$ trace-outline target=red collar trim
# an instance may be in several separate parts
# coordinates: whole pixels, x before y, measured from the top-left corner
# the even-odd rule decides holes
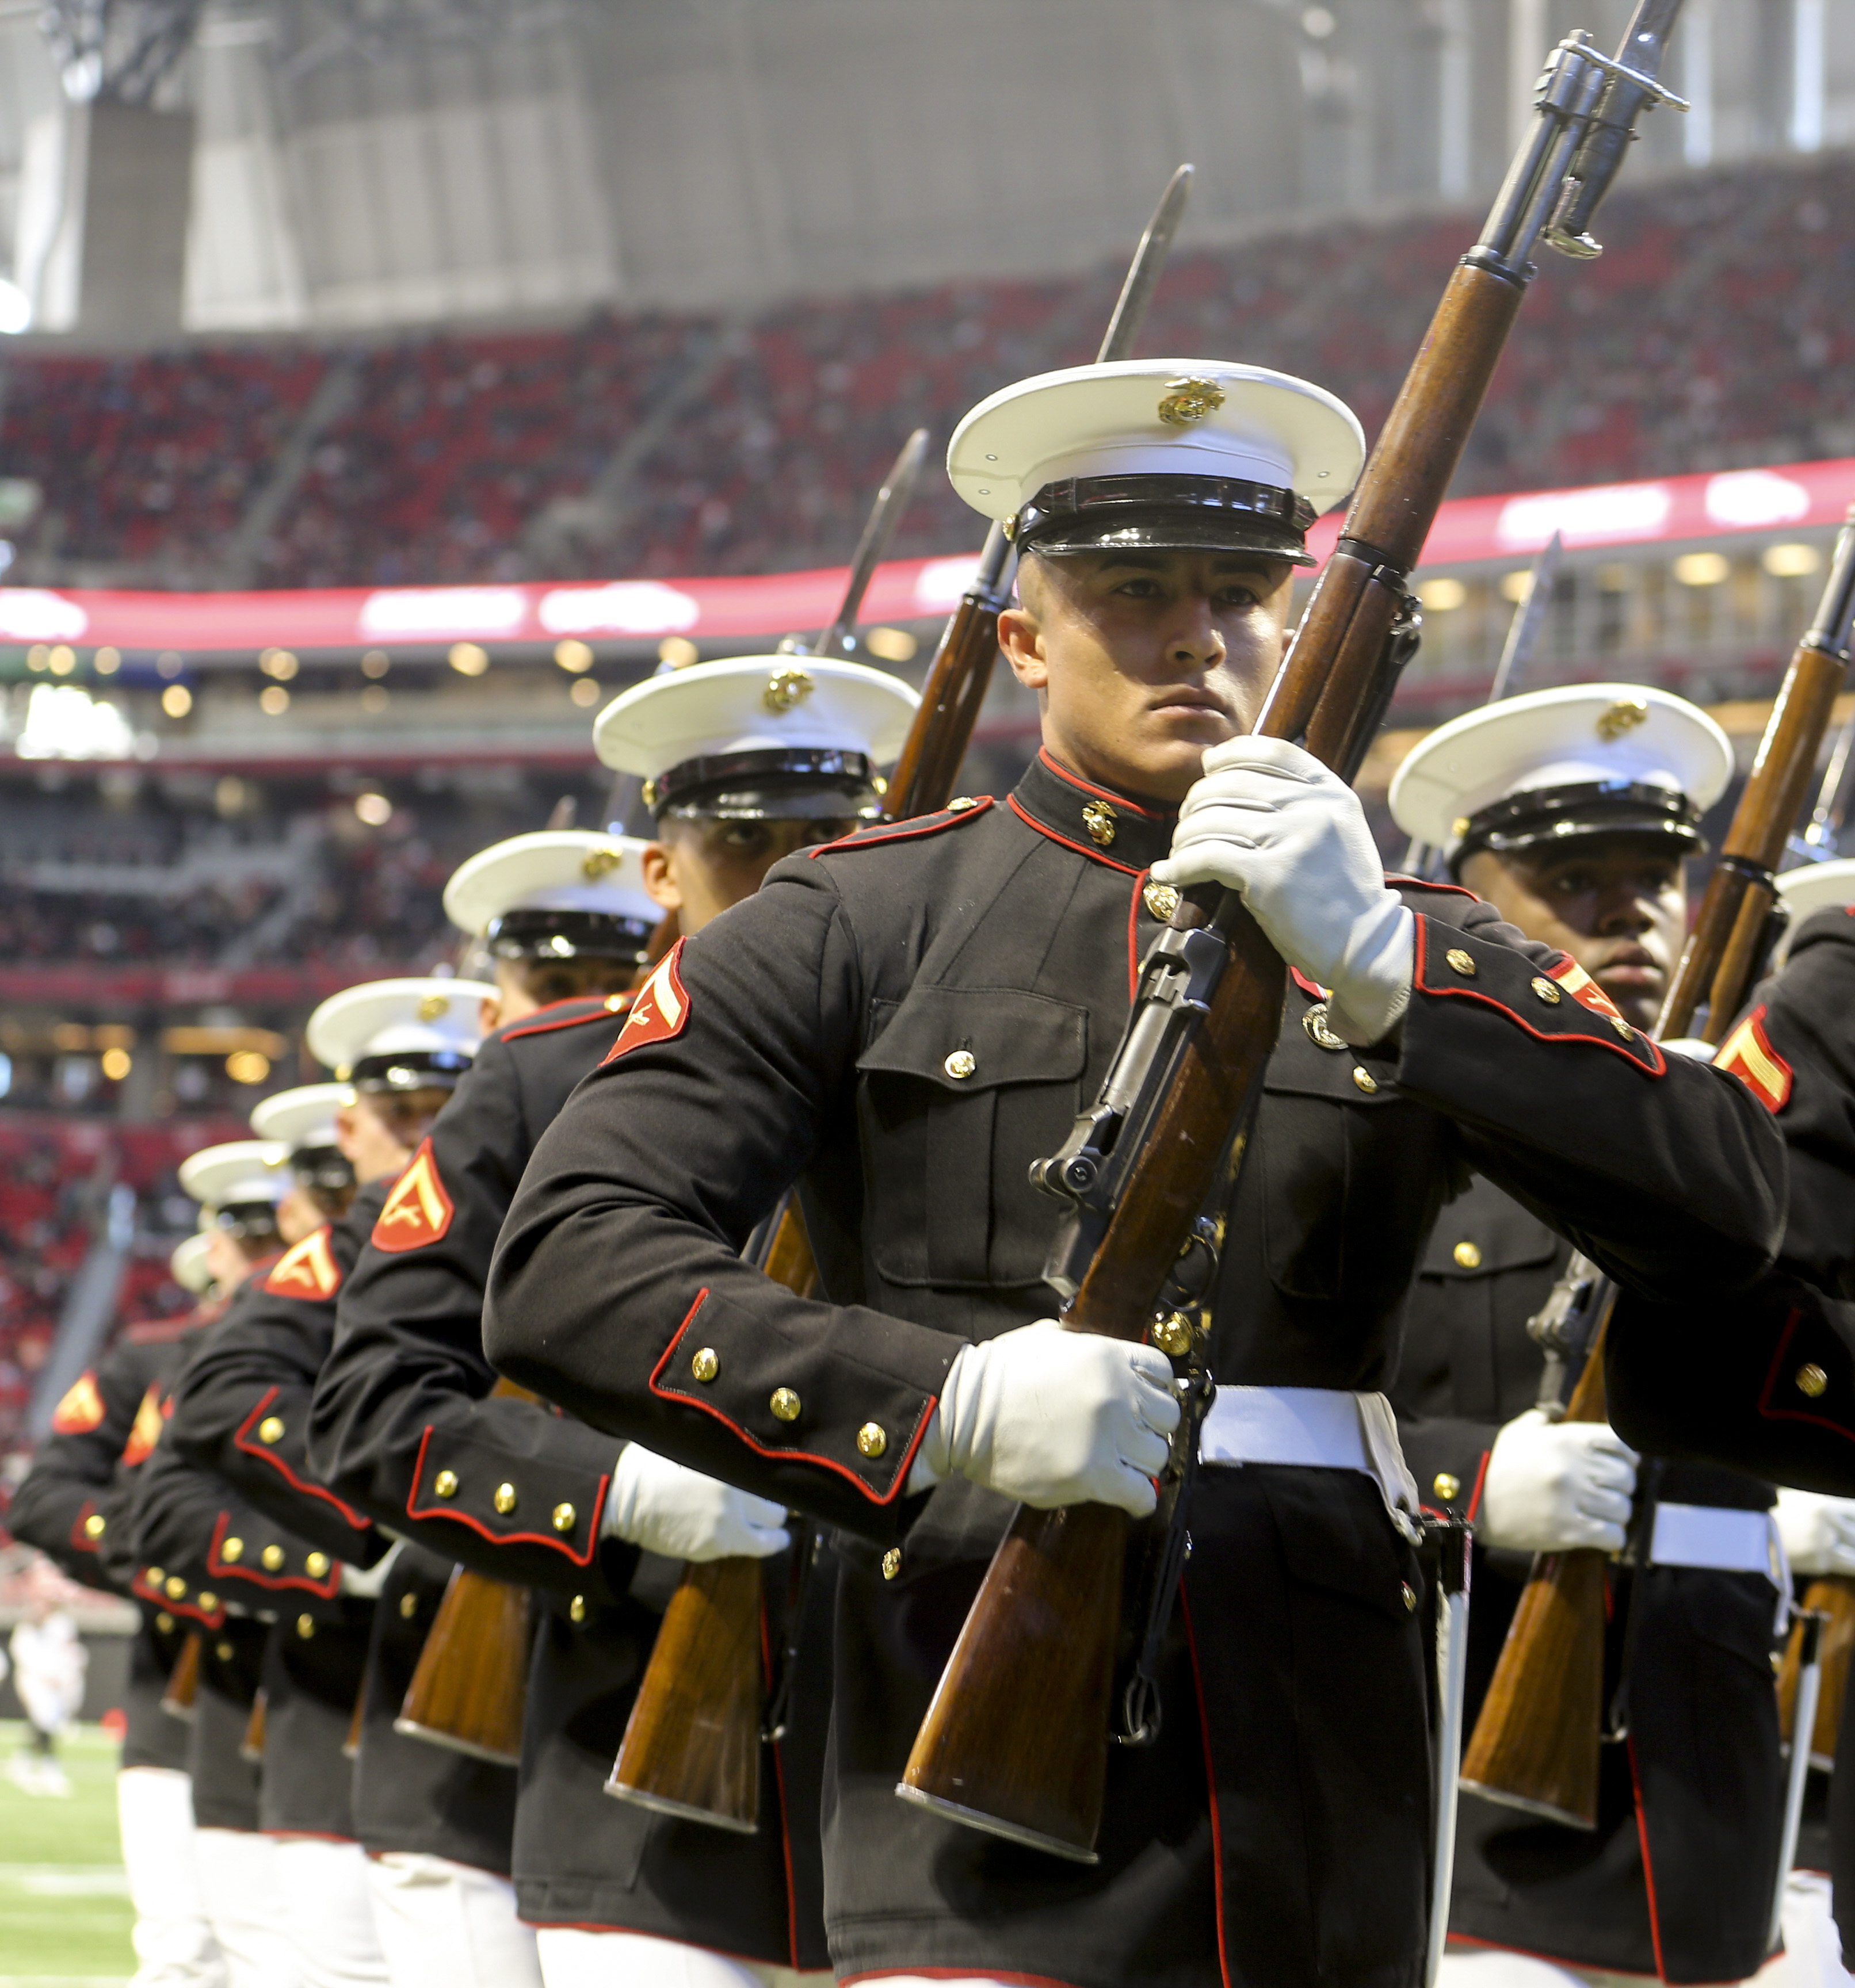
[[[1040,746],[1037,757],[1051,773],[1068,785],[1152,822],[1164,822],[1170,820],[1176,810],[1156,810],[1144,806],[1122,793],[1098,786],[1076,775],[1056,760],[1045,747]]]
[[[1007,804],[1021,820],[1040,834],[1105,867],[1134,877],[1144,874],[1139,867],[1115,860],[1098,849],[1086,846],[1061,834],[1038,820],[1020,805],[1014,795],[1007,796]]]

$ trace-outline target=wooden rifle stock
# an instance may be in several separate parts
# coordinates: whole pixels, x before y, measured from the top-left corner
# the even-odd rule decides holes
[[[266,1724],[267,1694],[261,1686],[255,1694],[245,1729],[241,1740],[239,1751],[241,1758],[249,1763],[260,1763],[264,1756]]]
[[[371,1679],[371,1658],[364,1666],[342,1749],[344,1756],[350,1761],[357,1759],[361,1747]]]
[[[1798,1618],[1792,1625],[1778,1685],[1781,1736],[1789,1743],[1795,1743],[1795,1712],[1804,1628],[1803,1616],[1817,1611],[1826,1617],[1819,1653],[1821,1675],[1818,1705],[1809,1743],[1811,1764],[1826,1771],[1833,1770],[1847,1696],[1852,1654],[1855,1654],[1855,1581],[1841,1575],[1813,1577],[1804,1593]]]
[[[162,1710],[171,1716],[189,1721],[195,1717],[203,1653],[203,1641],[200,1631],[190,1631],[184,1641],[164,1688],[161,1703]]]
[[[1850,620],[1855,614],[1855,509],[1841,533],[1816,616],[1793,654],[1655,1031],[1665,1040],[1690,1034],[1704,1005],[1707,1039],[1717,1042],[1744,1003],[1760,968],[1775,891],[1774,876],[1801,808],[1849,660]],[[1606,1631],[1605,1555],[1587,1549],[1538,1556],[1496,1665],[1463,1766],[1463,1782],[1484,1797],[1584,1828],[1595,1827],[1602,1722],[1601,1673]],[[1840,1708],[1855,1626],[1855,1596],[1812,1601],[1831,1615],[1817,1727]],[[1604,1420],[1603,1344],[1610,1305],[1603,1305],[1567,1416],[1582,1420]],[[1792,1634],[1789,1689],[1795,1694],[1797,1638]],[[1596,1266],[1575,1259],[1571,1272],[1598,1275]]]
[[[532,1601],[527,1590],[461,1565],[454,1569],[394,1723],[394,1730],[504,1766],[520,1763],[528,1663],[533,1636]],[[492,1396],[533,1401],[538,1398],[506,1379],[497,1381]]]
[[[744,1834],[757,1831],[759,1811],[764,1668],[763,1648],[763,1584],[761,1562],[747,1556],[686,1564],[655,1638],[605,1791],[643,1807]],[[796,1200],[789,1200],[778,1221],[763,1269],[769,1278],[805,1297],[817,1286],[816,1266]]]
[[[1508,1633],[1461,1770],[1461,1784],[1472,1791],[1552,1821],[1584,1829],[1595,1829],[1597,1817],[1606,1622],[1606,1555],[1600,1550],[1579,1549],[1538,1555]],[[1568,1421],[1599,1422],[1606,1418],[1602,1359],[1589,1356],[1565,1414]]]

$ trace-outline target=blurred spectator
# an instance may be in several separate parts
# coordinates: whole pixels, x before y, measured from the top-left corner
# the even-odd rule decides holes
[[[71,1615],[58,1604],[48,1562],[36,1566],[29,1591],[29,1613],[12,1629],[8,1646],[15,1692],[27,1717],[28,1737],[11,1766],[12,1777],[25,1792],[37,1796],[69,1797],[73,1790],[56,1753],[58,1738],[77,1716],[83,1699],[88,1657]]]

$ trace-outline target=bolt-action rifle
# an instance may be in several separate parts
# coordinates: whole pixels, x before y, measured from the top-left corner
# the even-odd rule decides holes
[[[1669,1040],[1697,1033],[1718,1043],[1739,1011],[1760,972],[1772,931],[1776,872],[1795,827],[1849,662],[1855,601],[1855,509],[1840,536],[1826,587],[1813,622],[1793,653],[1655,1032]],[[1606,1577],[1605,1554],[1589,1548],[1538,1555],[1511,1622],[1462,1767],[1463,1782],[1480,1794],[1578,1827],[1595,1827],[1602,1733]],[[1547,1412],[1559,1412],[1554,1371],[1578,1373],[1563,1417],[1573,1422],[1607,1419],[1602,1347],[1617,1290],[1586,1257],[1576,1253],[1530,1329],[1548,1349]]]
[[[1407,585],[1531,279],[1538,241],[1577,256],[1599,252],[1588,231],[1642,110],[1667,95],[1654,79],[1679,0],[1641,0],[1619,57],[1605,56],[1580,32],[1554,50],[1539,86],[1538,125],[1515,158],[1484,232],[1455,271],[1355,492],[1342,532],[1258,720],[1258,733],[1301,741],[1328,765],[1350,776],[1382,718],[1406,641]],[[1166,1290],[1255,1097],[1280,1025],[1287,970],[1234,892],[1188,891],[1145,961],[1128,1026],[1101,1094],[1062,1152],[1033,1172],[1071,1202],[1045,1276],[1069,1298],[1065,1325],[1136,1341],[1174,1331]],[[960,1821],[1071,1858],[1092,1861],[1103,1797],[1129,1521],[1118,1509],[1091,1503],[1045,1512],[1021,1509],[996,1554],[923,1721],[898,1794]]]
[[[649,1807],[741,1832],[757,1827],[761,1740],[777,1736],[778,1716],[763,1717],[762,1567],[753,1559],[729,1558],[688,1567],[660,1626],[605,1792]],[[1010,598],[1012,549],[1000,526],[990,531],[975,578],[945,627],[885,800],[889,819],[904,819],[940,809],[950,797],[995,665],[997,615]],[[1193,167],[1183,164],[1173,175],[1137,248],[1098,356],[1104,361],[1129,357],[1162,270],[1190,189]],[[879,495],[853,563],[845,602],[815,646],[781,645],[797,653],[844,654],[862,593],[901,508],[892,493],[918,471],[926,438],[916,432]],[[790,1196],[763,1242],[765,1273],[805,1296],[817,1276],[795,1198]],[[788,1596],[790,1634],[795,1634],[802,1592]],[[810,1547],[802,1540],[800,1580]]]

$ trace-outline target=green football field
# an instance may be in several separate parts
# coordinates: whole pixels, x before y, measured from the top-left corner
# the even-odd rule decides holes
[[[114,1782],[117,1745],[95,1725],[75,1727],[63,1740],[59,1758],[73,1790],[69,1798],[28,1795],[16,1783],[10,1773],[25,1728],[18,1723],[0,1721],[0,1988],[95,1988],[127,1983],[134,1969],[130,1911],[116,1824]]]

